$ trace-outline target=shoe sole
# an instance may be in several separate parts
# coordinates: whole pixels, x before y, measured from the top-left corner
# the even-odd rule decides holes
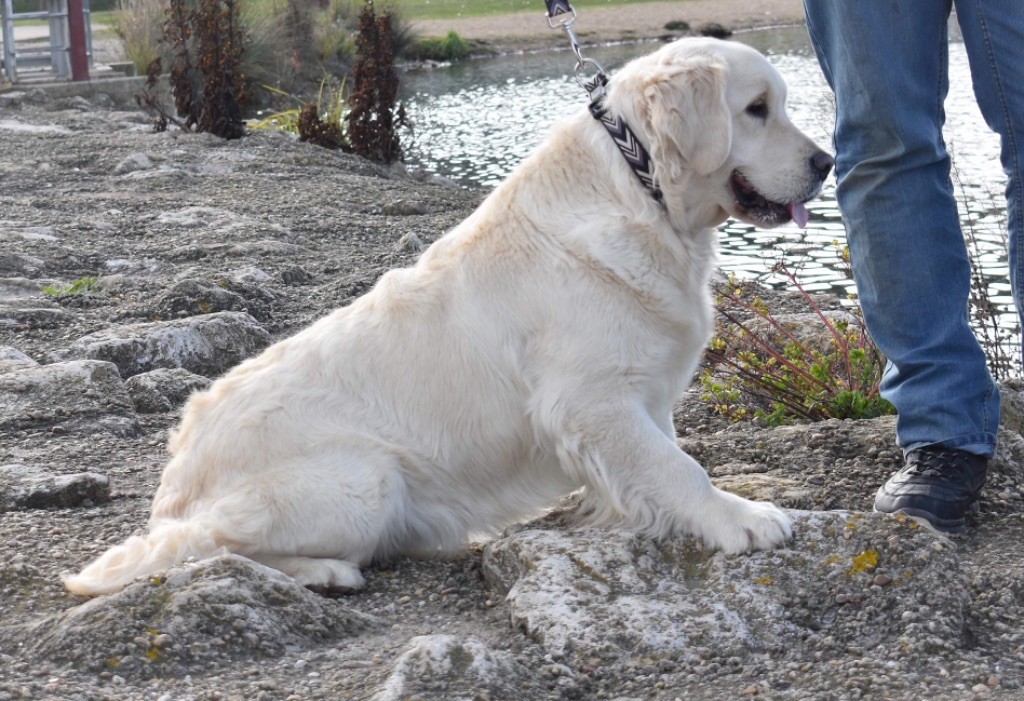
[[[892,512],[885,512],[874,509],[875,513],[901,514],[913,520],[922,526],[933,532],[945,535],[957,535],[966,533],[968,529],[965,519],[948,520],[940,519],[926,511],[909,508],[902,508]]]

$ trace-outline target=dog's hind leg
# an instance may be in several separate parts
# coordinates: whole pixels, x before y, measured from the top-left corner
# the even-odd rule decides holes
[[[404,521],[409,508],[401,458],[389,447],[359,436],[343,436],[321,442],[276,468],[260,473],[253,481],[219,503],[237,516],[247,512],[260,528],[237,552],[291,576],[304,585],[318,589],[358,589],[364,584],[358,567],[394,552],[403,545]]]
[[[296,580],[299,584],[318,591],[354,591],[362,588],[366,584],[358,565],[345,560],[302,556],[280,556],[255,554],[250,557],[260,563],[284,573]]]

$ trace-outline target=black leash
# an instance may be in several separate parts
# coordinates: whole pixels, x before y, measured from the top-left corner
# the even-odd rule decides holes
[[[632,170],[653,198],[660,203],[664,200],[654,176],[652,163],[648,153],[622,118],[614,114],[604,106],[608,76],[599,63],[582,55],[579,43],[572,26],[577,17],[576,11],[567,0],[545,0],[549,27],[565,31],[578,62],[573,72],[577,83],[587,91],[590,99],[589,109],[593,117],[602,123]],[[597,71],[594,77],[584,82],[582,75],[589,65]]]

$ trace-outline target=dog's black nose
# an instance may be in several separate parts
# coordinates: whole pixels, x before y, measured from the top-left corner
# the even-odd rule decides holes
[[[834,159],[827,153],[823,151],[818,151],[811,157],[810,162],[812,168],[815,173],[819,175],[823,181],[831,171],[834,165]]]

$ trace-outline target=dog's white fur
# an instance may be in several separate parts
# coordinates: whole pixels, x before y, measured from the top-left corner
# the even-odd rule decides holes
[[[413,268],[389,271],[368,294],[241,365],[190,401],[170,446],[173,455],[154,500],[149,533],[113,548],[79,574],[64,579],[71,592],[93,595],[115,591],[137,576],[226,550],[244,554],[314,587],[358,588],[364,583],[358,567],[391,555],[455,550],[472,532],[494,530],[584,486],[584,518],[656,536],[692,533],[712,548],[733,553],[779,546],[792,534],[787,517],[771,504],[749,501],[714,488],[700,465],[677,447],[671,409],[690,380],[713,324],[707,283],[715,265],[714,226],[730,215],[757,219],[737,206],[727,180],[737,168],[764,195],[781,202],[804,201],[817,193],[822,178],[807,167],[817,147],[788,121],[784,111],[785,85],[761,54],[737,44],[693,39],[678,41],[624,67],[611,81],[608,106],[626,119],[651,152],[666,205],[657,204],[643,189],[602,126],[584,110],[562,124],[469,218],[431,246]],[[763,120],[747,108],[759,100],[768,108]]]

